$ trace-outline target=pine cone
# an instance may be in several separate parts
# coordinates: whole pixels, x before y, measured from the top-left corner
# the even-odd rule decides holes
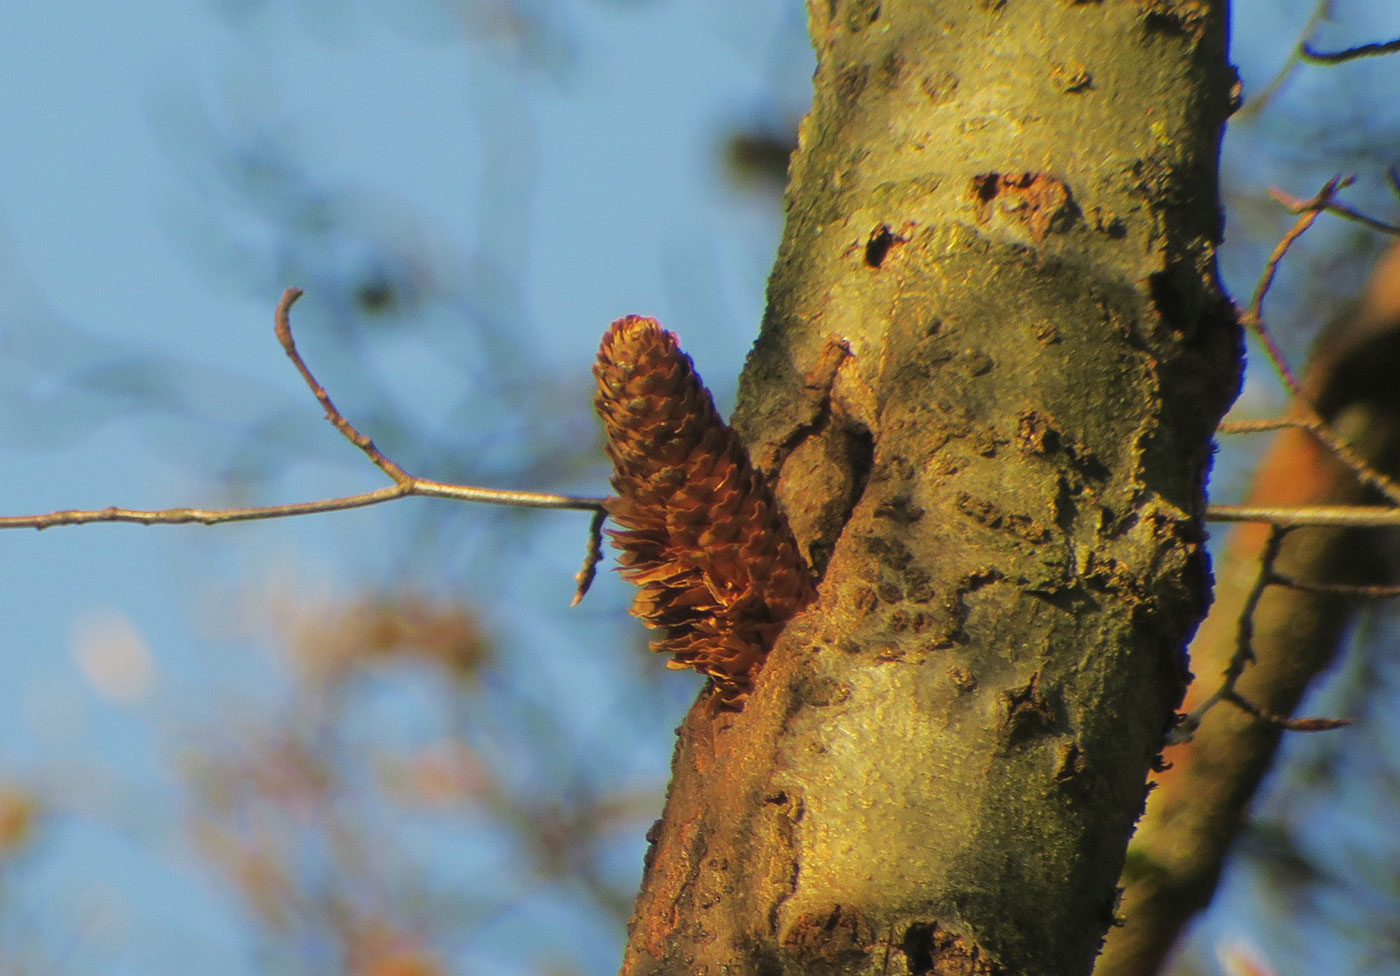
[[[606,429],[606,450],[616,469],[611,482],[618,496],[607,501],[607,512],[622,530],[608,532],[620,554],[621,575],[641,587],[631,611],[650,627],[666,631],[650,647],[674,655],[670,668],[694,668],[714,681],[712,708],[739,709],[751,690],[753,679],[782,627],[814,596],[812,577],[769,485],[753,466],[739,437],[719,416],[689,357],[679,349],[675,336],[652,319],[630,315],[614,323],[603,339],[594,373],[599,387],[594,403]]]

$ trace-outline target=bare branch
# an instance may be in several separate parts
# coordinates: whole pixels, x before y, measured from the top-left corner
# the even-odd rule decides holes
[[[1339,438],[1328,424],[1322,420],[1310,403],[1300,398],[1296,402],[1300,410],[1310,414],[1308,428],[1361,482],[1377,490],[1393,503],[1400,505],[1400,487],[1390,478],[1377,471],[1360,457],[1344,442]]]
[[[1336,191],[1352,184],[1354,178],[1337,176],[1328,181],[1315,197],[1309,200],[1296,200],[1276,190],[1271,191],[1275,198],[1300,214],[1299,218],[1280,240],[1266,264],[1248,308],[1242,311],[1241,320],[1256,336],[1264,347],[1270,361],[1283,382],[1305,426],[1363,483],[1377,490],[1393,503],[1400,505],[1400,486],[1365,462],[1333,431],[1304,394],[1300,384],[1288,365],[1277,342],[1264,324],[1262,314],[1263,302],[1272,286],[1280,263],[1291,247],[1322,213],[1334,204]]]
[[[1276,191],[1270,191],[1281,202],[1300,213],[1300,217],[1276,245],[1267,262],[1248,307],[1242,315],[1243,320],[1264,346],[1270,360],[1291,395],[1301,399],[1301,388],[1273,337],[1262,325],[1262,305],[1273,283],[1280,263],[1292,246],[1311,226],[1331,201],[1338,189],[1351,184],[1353,177],[1343,178],[1339,176],[1328,181],[1315,197],[1307,201],[1292,201]]]
[[[1300,47],[1300,53],[1304,60],[1322,64],[1335,64],[1366,57],[1379,56],[1400,51],[1400,38],[1385,42],[1369,43],[1335,51],[1321,51],[1308,42],[1303,42]]]
[[[373,491],[352,495],[279,505],[220,509],[182,507],[153,510],[128,509],[114,506],[93,510],[63,510],[34,515],[0,516],[0,529],[44,529],[60,526],[99,523],[137,523],[146,525],[215,524],[272,519],[340,511],[370,506],[405,497],[431,497],[530,508],[603,512],[604,498],[510,491],[428,481],[409,476],[407,481]]]
[[[199,524],[209,525],[307,515],[365,507],[405,497],[430,497],[529,508],[590,511],[594,513],[586,562],[587,582],[580,573],[580,588],[574,602],[580,600],[601,556],[600,539],[602,521],[606,518],[605,498],[497,489],[447,483],[414,477],[385,455],[340,412],[297,351],[291,332],[289,309],[304,292],[291,287],[284,292],[275,312],[276,334],[285,351],[337,430],[394,481],[393,485],[360,494],[279,505],[217,509],[183,507],[154,510],[127,509],[114,506],[92,510],[63,510],[34,515],[0,516],[0,529],[44,529],[57,526],[123,522],[150,525]]]
[[[1237,626],[1236,648],[1225,673],[1225,685],[1220,694],[1231,692],[1246,664],[1254,659],[1252,644],[1254,628],[1254,614],[1274,572],[1274,565],[1289,529],[1274,526],[1271,530],[1260,558],[1259,570],[1255,582],[1246,598]]]
[[[1355,719],[1347,718],[1308,717],[1291,718],[1265,711],[1236,692],[1232,690],[1223,695],[1222,699],[1239,708],[1259,721],[1286,731],[1313,732],[1334,730],[1355,724]]]
[[[41,530],[57,526],[123,522],[150,525],[169,525],[197,523],[206,525],[277,518],[365,507],[402,497],[409,493],[400,484],[357,495],[272,506],[222,509],[205,509],[184,507],[155,510],[137,510],[112,506],[95,510],[64,510],[35,515],[0,517],[0,529],[31,528]]]
[[[1232,421],[1222,422],[1217,429],[1218,434],[1243,434],[1267,432],[1283,429],[1298,428],[1308,428],[1308,423],[1304,418],[1290,417],[1244,421]]]
[[[1400,235],[1400,227],[1367,215],[1331,196],[1320,208],[1321,210],[1362,224],[1380,232],[1394,236]],[[1268,192],[1272,198],[1281,203],[1297,214],[1317,208],[1317,200],[1302,200],[1290,196],[1275,188],[1270,188]],[[1353,178],[1349,177],[1339,185],[1343,187],[1350,185]]]
[[[1274,569],[1284,539],[1292,527],[1274,523],[1260,555],[1258,571],[1237,621],[1235,648],[1224,673],[1221,686],[1189,713],[1179,717],[1177,726],[1169,737],[1169,744],[1179,744],[1190,740],[1207,712],[1222,701],[1232,704],[1263,723],[1291,731],[1325,731],[1354,724],[1354,719],[1314,717],[1289,718],[1266,711],[1248,700],[1236,690],[1236,686],[1247,665],[1254,661],[1253,640],[1256,611],[1267,587],[1271,585],[1292,585],[1291,581]]]
[[[1131,848],[1120,910],[1127,924],[1112,931],[1096,973],[1131,976],[1157,971],[1180,931],[1214,892],[1230,843],[1246,819],[1246,808],[1286,732],[1336,728],[1340,719],[1284,718],[1296,712],[1307,687],[1339,654],[1362,596],[1382,596],[1381,591],[1313,592],[1313,585],[1263,591],[1262,585],[1287,586],[1297,580],[1353,580],[1365,583],[1385,566],[1372,525],[1397,525],[1395,506],[1368,505],[1376,500],[1351,469],[1335,459],[1292,405],[1283,420],[1224,424],[1224,432],[1278,431],[1255,474],[1245,506],[1212,506],[1208,518],[1258,523],[1233,530],[1215,565],[1215,603],[1191,645],[1191,668],[1199,675],[1181,710],[1188,714],[1171,739],[1191,743],[1165,753],[1171,767],[1150,799]],[[1357,373],[1393,347],[1398,325],[1394,292],[1384,286],[1393,253],[1377,270],[1361,310],[1336,324],[1325,343],[1316,345],[1302,386],[1316,403],[1329,404],[1330,421],[1346,424],[1348,438],[1367,463],[1391,475],[1400,437],[1395,408],[1400,384],[1357,383]],[[1323,526],[1292,534],[1261,574],[1260,558],[1276,530],[1269,524]],[[1254,664],[1241,663],[1241,618],[1248,618],[1247,651]],[[1237,681],[1222,693],[1223,676],[1234,667],[1243,669]],[[1199,707],[1209,698],[1231,702],[1202,715]]]
[[[1283,88],[1303,61],[1302,48],[1303,40],[1293,49],[1286,60],[1264,86],[1247,100],[1231,121],[1242,121],[1246,118],[1260,115],[1264,111]],[[1319,0],[1308,20],[1299,33],[1300,38],[1305,39],[1313,33],[1319,25],[1329,19],[1332,0]]]
[[[1400,597],[1400,585],[1380,585],[1314,582],[1299,580],[1287,575],[1275,572],[1269,582],[1303,592],[1376,599]]]
[[[1391,236],[1400,236],[1400,226],[1379,220],[1361,212],[1345,204],[1335,202],[1326,208],[1328,212],[1362,224],[1373,229]]]
[[[1283,528],[1310,526],[1319,527],[1381,527],[1400,526],[1400,508],[1384,505],[1271,506],[1222,504],[1209,506],[1205,516],[1207,520],[1221,522],[1247,522],[1266,523]]]
[[[1274,526],[1269,534],[1260,557],[1259,568],[1237,622],[1235,649],[1225,669],[1221,686],[1189,713],[1181,716],[1168,741],[1173,744],[1189,741],[1199,727],[1206,713],[1218,703],[1234,694],[1235,686],[1246,665],[1254,657],[1252,647],[1254,614],[1274,572],[1273,567],[1288,529]]]

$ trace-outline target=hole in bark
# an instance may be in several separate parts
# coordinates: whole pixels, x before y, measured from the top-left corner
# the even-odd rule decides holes
[[[935,923],[914,923],[907,929],[901,946],[906,958],[907,971],[914,976],[953,976],[999,976],[1004,971],[989,959],[978,944],[943,930]]]
[[[889,226],[886,224],[881,226],[870,235],[866,245],[864,258],[866,265],[872,268],[879,268],[888,254],[896,239]]]
[[[933,951],[934,935],[937,930],[935,925],[919,923],[910,926],[907,930],[901,947],[905,955],[909,973],[915,976],[923,976],[932,972],[933,966]]]

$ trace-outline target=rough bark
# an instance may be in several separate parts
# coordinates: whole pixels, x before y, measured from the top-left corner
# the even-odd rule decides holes
[[[1215,279],[1217,145],[1230,102],[1224,0],[942,0],[815,0],[808,8],[818,59],[813,110],[803,123],[788,194],[788,219],[762,332],[745,368],[735,421],[759,463],[780,474],[779,494],[809,558],[824,574],[817,602],[782,633],[742,713],[713,716],[695,708],[681,728],[665,815],[656,826],[622,972],[629,974],[928,973],[1087,974],[1113,911],[1125,846],[1143,800],[1145,778],[1184,686],[1183,649],[1209,598],[1200,519],[1211,432],[1238,385],[1239,332]]]
[[[1184,925],[1211,900],[1228,850],[1246,821],[1248,804],[1274,758],[1282,732],[1227,704],[1208,712],[1192,742],[1166,750],[1171,767],[1162,774],[1131,847],[1123,881],[1125,926],[1112,932],[1095,970],[1097,976],[1151,976],[1158,971]],[[1368,297],[1358,312],[1320,338],[1304,382],[1309,398],[1361,458],[1386,474],[1400,473],[1400,387],[1395,382],[1400,352],[1400,249],[1379,264]],[[1363,601],[1343,595],[1269,587],[1252,618],[1254,660],[1236,687],[1247,700],[1275,715],[1291,715],[1313,679],[1333,662]],[[1290,429],[1279,434],[1256,474],[1248,502],[1272,506],[1373,503],[1379,501],[1309,433]],[[1269,526],[1242,526],[1233,533],[1221,567],[1216,602],[1191,647],[1191,665],[1197,676],[1185,702],[1188,709],[1215,691],[1237,646],[1240,619],[1256,577]],[[1395,535],[1389,531],[1298,529],[1285,540],[1275,564],[1277,573],[1304,583],[1393,583]]]

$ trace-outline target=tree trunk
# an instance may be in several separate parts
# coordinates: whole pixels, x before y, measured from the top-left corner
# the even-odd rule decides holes
[[[1217,140],[1231,103],[1224,0],[845,0],[808,4],[819,68],[788,191],[788,218],[762,331],[744,372],[736,421],[758,463],[774,473],[794,530],[823,577],[817,602],[782,633],[742,713],[691,711],[680,731],[666,813],[656,826],[622,972],[627,974],[1088,973],[1113,911],[1125,846],[1186,675],[1182,649],[1208,603],[1208,576],[1200,523],[1211,433],[1238,386],[1241,338],[1215,277]]]

